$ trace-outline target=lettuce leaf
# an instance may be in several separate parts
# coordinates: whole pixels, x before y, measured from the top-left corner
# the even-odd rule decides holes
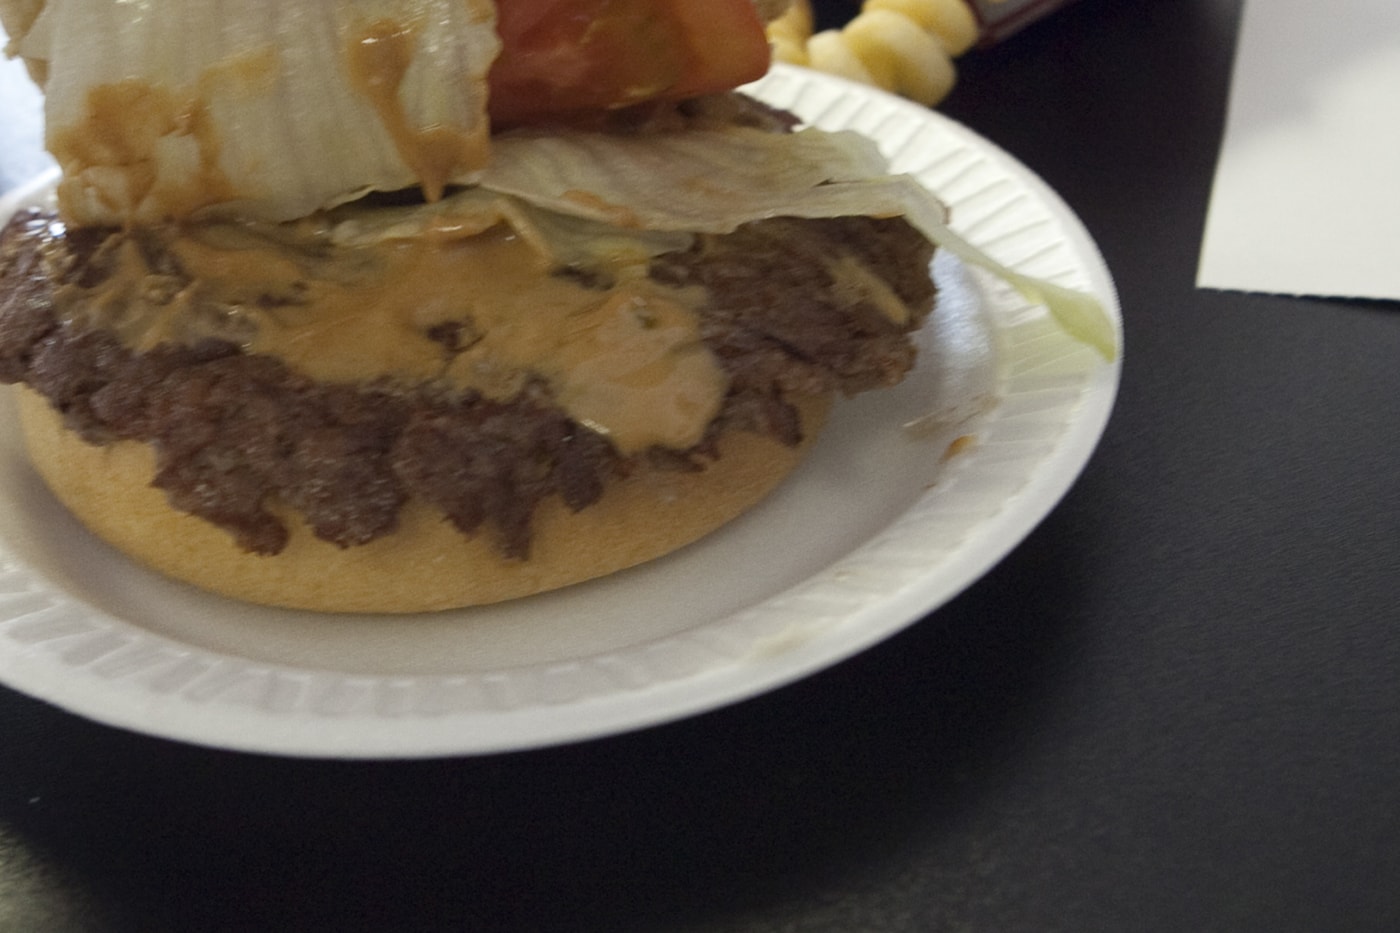
[[[375,191],[467,178],[487,157],[486,75],[500,47],[494,29],[494,4],[484,0],[338,0],[329,3],[266,0],[47,0],[16,49],[45,80],[47,143],[64,171],[59,203],[72,223],[148,223],[189,216],[230,215],[273,221],[289,219]]]
[[[493,159],[478,182],[487,190],[510,195],[552,212],[638,230],[726,233],[748,222],[776,216],[821,217],[860,215],[905,218],[935,244],[1006,281],[1032,302],[1043,304],[1065,333],[1093,348],[1107,360],[1115,359],[1118,344],[1115,326],[1095,297],[1013,271],[949,228],[946,207],[912,176],[888,174],[885,161],[873,142],[854,132],[805,129],[784,136],[738,126],[677,133],[618,135],[586,131],[508,134],[495,140]]]

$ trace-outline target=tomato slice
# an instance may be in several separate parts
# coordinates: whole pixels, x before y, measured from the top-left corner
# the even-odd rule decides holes
[[[726,90],[760,77],[768,69],[770,52],[765,30],[750,0],[497,0],[498,29],[503,48],[489,76],[490,114],[495,124],[515,124],[574,113],[622,107],[652,99],[673,99]]]

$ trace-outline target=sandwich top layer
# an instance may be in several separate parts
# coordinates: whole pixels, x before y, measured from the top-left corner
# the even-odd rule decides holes
[[[59,206],[70,224],[152,223],[210,213],[270,220],[292,219],[379,190],[418,187],[433,201],[451,184],[471,184],[491,159],[490,134],[495,129],[629,107],[648,100],[679,99],[726,90],[763,75],[770,56],[762,21],[750,0],[372,0],[302,3],[265,0],[144,0],[139,4],[89,0],[0,0],[0,15],[13,39],[11,51],[23,57],[45,90],[47,145],[63,169]]]

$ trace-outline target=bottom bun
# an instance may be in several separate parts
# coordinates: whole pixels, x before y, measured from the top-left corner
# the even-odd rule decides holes
[[[285,550],[271,558],[243,552],[220,528],[170,507],[163,492],[149,485],[154,474],[154,451],[135,441],[94,447],[64,428],[61,418],[40,395],[20,390],[20,419],[31,460],[51,490],[91,531],[123,552],[169,576],[221,594],[261,604],[331,612],[420,612],[484,604],[531,595],[610,574],[662,556],[698,539],[755,505],[799,463],[824,421],[831,400],[813,399],[800,403],[806,441],[793,449],[756,434],[738,433],[722,438],[720,458],[698,473],[644,470],[610,486],[600,502],[574,514],[558,498],[545,501],[537,511],[531,557],[524,561],[502,558],[482,535],[466,539],[435,510],[413,501],[404,508],[399,531],[365,545],[344,549],[315,537],[293,514],[283,516],[292,534]]]

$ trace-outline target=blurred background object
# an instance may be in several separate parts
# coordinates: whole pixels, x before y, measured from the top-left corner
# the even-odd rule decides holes
[[[976,45],[998,42],[1070,0],[866,0],[857,7],[853,0],[847,0],[844,11],[834,3],[812,5],[812,0],[795,0],[787,12],[768,26],[776,61],[806,66],[890,91],[927,106],[935,106],[952,90],[957,74],[954,60]]]
[[[28,74],[23,63],[0,54],[0,100],[5,100],[9,106],[5,120],[0,121],[0,150],[5,156],[0,162],[0,191],[6,191],[28,181],[51,166],[52,162],[43,150],[42,96]],[[4,29],[0,29],[0,52],[4,49],[7,39]]]

